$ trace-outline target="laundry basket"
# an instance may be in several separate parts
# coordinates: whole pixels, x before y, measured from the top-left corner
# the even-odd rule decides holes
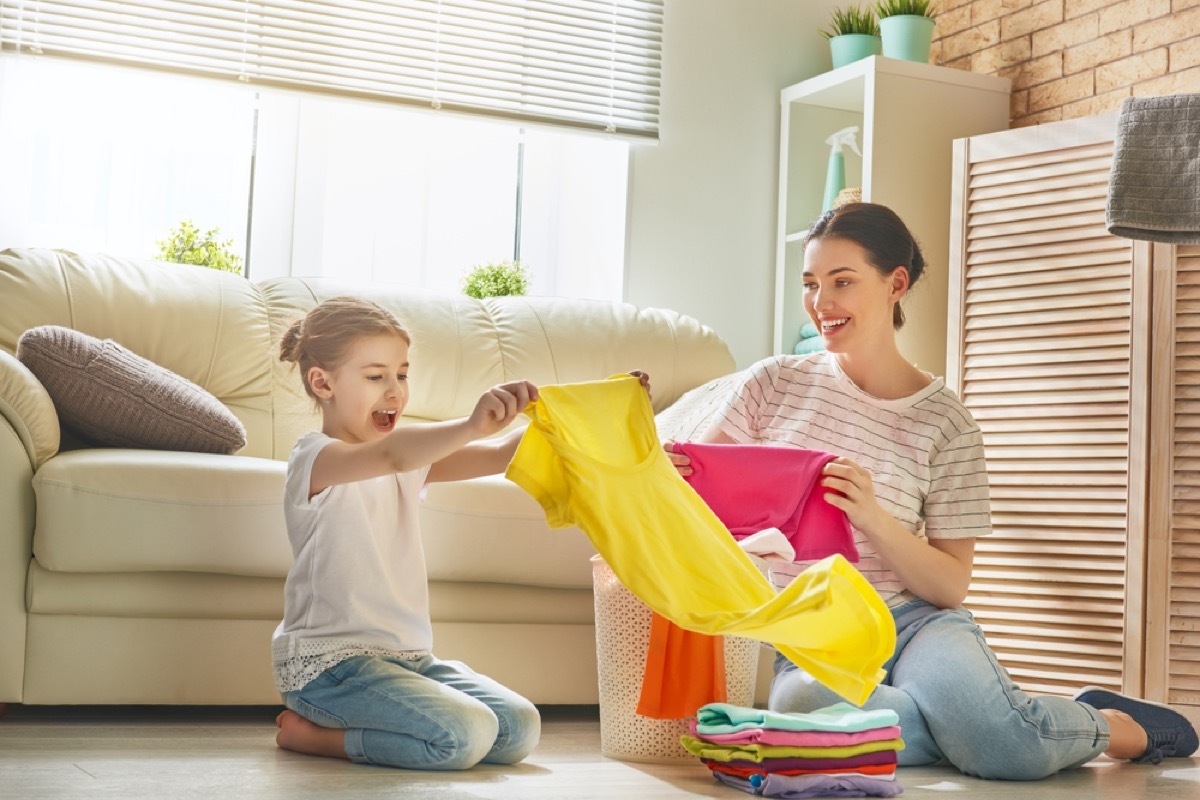
[[[656,719],[636,714],[650,639],[652,612],[622,584],[604,560],[599,555],[592,557],[595,606],[601,737],[601,751],[604,756],[627,761],[650,762],[670,762],[694,759],[680,743],[680,736],[688,732],[688,719]],[[753,703],[760,643],[756,640],[730,636],[724,637],[727,703],[750,707]]]

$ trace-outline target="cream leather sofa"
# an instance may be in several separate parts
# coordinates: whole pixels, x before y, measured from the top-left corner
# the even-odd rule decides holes
[[[656,410],[664,410],[686,391],[735,369],[727,346],[702,324],[670,311],[599,302],[546,298],[475,299],[383,285],[342,285],[328,280],[289,278],[257,282],[202,268],[47,250],[7,250],[0,254],[0,704],[277,704],[270,668],[269,638],[282,613],[282,584],[291,560],[280,504],[286,459],[296,438],[319,421],[292,368],[273,357],[278,339],[287,324],[323,298],[349,293],[368,297],[394,310],[413,331],[411,418],[438,420],[467,414],[483,389],[517,377],[543,384],[595,379],[638,367],[651,372]],[[590,543],[578,530],[549,530],[537,503],[502,477],[430,487],[422,509],[437,654],[464,660],[540,703],[597,703]],[[61,430],[53,403],[33,374],[12,356],[21,332],[40,324],[62,325],[117,342],[199,384],[220,399],[246,425],[247,445],[234,455],[87,447]]]

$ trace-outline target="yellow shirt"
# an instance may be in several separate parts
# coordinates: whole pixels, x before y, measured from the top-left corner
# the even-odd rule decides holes
[[[716,635],[738,635],[766,641],[835,692],[856,704],[864,703],[884,675],[882,665],[895,651],[895,626],[886,605],[862,575],[839,554],[817,562],[778,594],[699,496],[677,472],[659,443],[649,399],[635,377],[617,375],[605,381],[539,387],[539,399],[525,410],[532,420],[505,474],[541,503],[551,527],[580,526],[623,584],[653,610],[685,629]]]

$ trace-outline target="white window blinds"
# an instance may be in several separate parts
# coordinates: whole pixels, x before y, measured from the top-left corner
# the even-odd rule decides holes
[[[0,50],[90,59],[246,81],[256,84],[372,99],[649,138],[657,138],[661,56],[662,0],[340,0],[336,3],[299,0],[132,0],[0,0]]]

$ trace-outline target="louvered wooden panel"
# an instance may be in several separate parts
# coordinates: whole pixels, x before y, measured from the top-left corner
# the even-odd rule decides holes
[[[1200,245],[1176,247],[1174,260],[1173,351],[1174,392],[1171,402],[1173,414],[1171,453],[1171,487],[1168,547],[1166,554],[1166,701],[1200,710]]]
[[[1105,231],[1104,212],[1112,149],[1110,140],[1047,149],[1017,130],[982,138],[1001,143],[996,157],[974,157],[962,139],[956,158],[956,242],[952,247],[951,316],[958,322],[959,342],[951,351],[948,377],[983,430],[993,505],[994,535],[978,539],[974,579],[967,601],[997,654],[1019,685],[1029,691],[1069,694],[1085,683],[1125,689],[1141,670],[1128,667],[1130,634],[1140,639],[1140,628],[1130,631],[1126,619],[1130,579],[1131,477],[1145,465],[1131,462],[1131,427],[1140,411],[1131,406],[1131,375],[1137,374],[1135,334],[1133,247]]]

